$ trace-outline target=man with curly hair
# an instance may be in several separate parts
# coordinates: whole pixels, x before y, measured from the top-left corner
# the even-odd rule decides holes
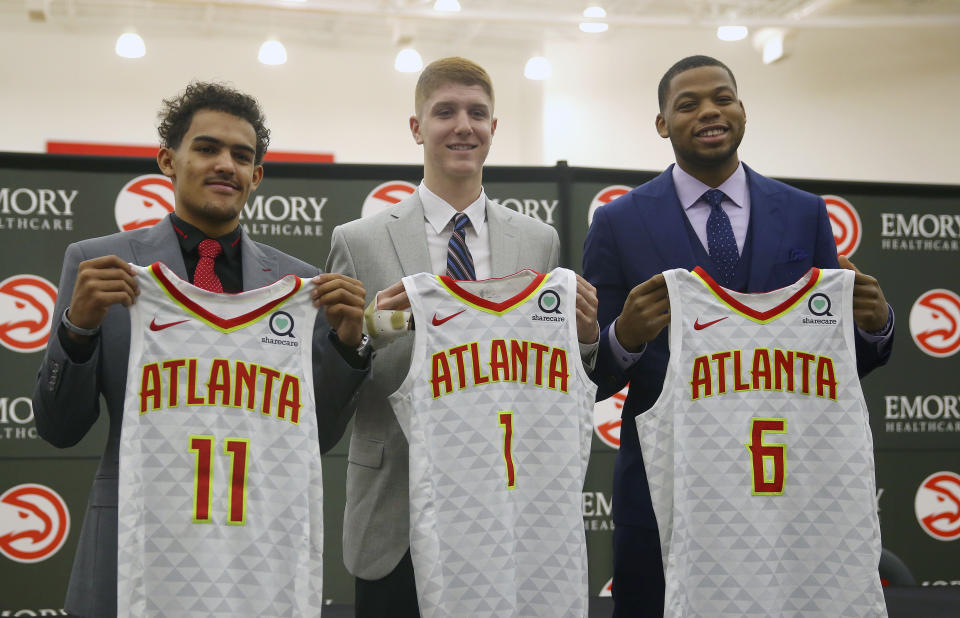
[[[249,193],[257,188],[263,176],[262,161],[270,139],[259,104],[248,95],[219,84],[193,82],[181,95],[164,101],[160,116],[158,166],[174,185],[175,211],[155,226],[81,241],[66,248],[52,333],[32,396],[39,435],[57,447],[69,447],[80,441],[100,415],[99,397],[105,400],[110,422],[109,436],[92,489],[68,588],[64,609],[77,616],[109,616],[117,614],[118,502],[119,453],[130,338],[129,306],[135,302],[140,291],[130,263],[145,266],[161,260],[182,278],[197,283],[200,242],[211,240],[220,246],[212,268],[224,292],[238,292],[266,286],[287,273],[314,278],[313,303],[325,311],[317,317],[313,337],[312,369],[321,449],[329,449],[335,441],[323,443],[324,437],[336,433],[329,428],[341,408],[347,406],[368,371],[369,359],[362,345],[362,309],[365,292],[361,282],[340,274],[320,274],[318,269],[246,236],[238,220]]]

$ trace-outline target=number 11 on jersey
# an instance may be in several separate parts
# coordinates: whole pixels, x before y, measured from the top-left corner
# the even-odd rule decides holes
[[[513,411],[499,411],[499,424],[504,428],[503,451],[503,455],[506,467],[507,485],[507,489],[514,489],[516,485],[515,467],[512,454],[513,422],[512,424]]]

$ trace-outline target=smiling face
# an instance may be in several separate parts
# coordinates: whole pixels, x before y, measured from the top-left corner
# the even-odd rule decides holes
[[[717,66],[703,66],[684,71],[674,76],[669,85],[663,108],[656,120],[656,127],[661,137],[670,139],[678,163],[682,169],[713,186],[720,183],[707,182],[702,176],[724,180],[735,171],[739,163],[737,151],[744,134],[746,118],[744,106],[738,97],[733,79],[725,68]]]
[[[441,185],[453,182],[475,182],[479,184],[482,178],[482,167],[490,148],[497,123],[493,115],[493,102],[481,85],[469,86],[452,82],[437,87],[424,102],[416,116],[410,117],[410,128],[416,142],[424,147],[424,178],[429,186],[433,182]]]
[[[263,167],[255,164],[256,134],[252,125],[247,121],[226,112],[202,109],[194,114],[189,128],[177,149],[161,148],[158,158],[158,164],[165,175],[171,178],[174,187],[176,215],[214,238],[230,232],[236,227],[242,209],[251,191],[259,185],[263,174]]]

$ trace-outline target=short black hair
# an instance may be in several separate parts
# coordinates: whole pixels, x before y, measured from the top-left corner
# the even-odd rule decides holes
[[[258,166],[262,161],[270,142],[270,131],[265,125],[265,117],[262,109],[256,99],[221,83],[192,82],[177,96],[163,100],[161,109],[158,115],[159,120],[158,131],[162,146],[175,149],[179,147],[191,124],[194,114],[201,110],[210,110],[228,113],[249,122],[256,132],[256,147],[255,162]]]
[[[659,110],[663,111],[666,101],[667,95],[671,80],[677,75],[688,70],[708,66],[713,66],[720,67],[726,70],[730,76],[735,89],[737,88],[736,80],[730,68],[722,62],[712,57],[704,55],[693,55],[680,60],[668,69],[659,82],[658,91]]]

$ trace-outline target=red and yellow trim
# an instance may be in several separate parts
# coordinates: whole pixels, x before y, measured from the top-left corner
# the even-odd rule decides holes
[[[765,311],[756,310],[738,300],[725,288],[718,284],[702,267],[698,266],[691,273],[700,278],[704,284],[718,300],[726,305],[734,312],[757,323],[766,324],[778,318],[787,313],[807,296],[817,285],[821,281],[822,271],[814,266],[804,276],[806,280],[799,290],[779,304]]]
[[[549,278],[549,274],[537,273],[529,269],[525,269],[506,277],[486,279],[485,281],[509,278],[524,272],[532,272],[537,276],[522,290],[517,294],[501,302],[493,302],[482,298],[463,289],[457,281],[446,275],[437,275],[437,279],[443,287],[447,289],[449,293],[465,304],[481,311],[498,315],[502,315],[516,308],[524,303],[538,291]]]
[[[229,333],[254,323],[278,308],[302,288],[302,279],[293,275],[287,275],[278,281],[282,281],[288,277],[293,279],[293,287],[289,292],[253,310],[233,318],[223,318],[209,311],[191,299],[175,286],[173,282],[162,269],[160,261],[150,265],[149,270],[168,297],[190,314],[211,327],[223,333]]]

